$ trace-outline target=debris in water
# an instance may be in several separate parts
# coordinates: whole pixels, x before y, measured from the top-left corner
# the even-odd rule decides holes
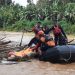
[[[11,61],[3,60],[2,59],[1,64],[9,65],[14,64],[18,64],[18,62]]]

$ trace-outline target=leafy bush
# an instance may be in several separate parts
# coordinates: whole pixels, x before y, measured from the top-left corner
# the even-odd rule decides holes
[[[75,32],[75,24],[74,26],[75,22],[75,15],[74,16],[75,10],[75,3],[66,2],[67,4],[64,3],[64,5],[61,0],[52,0],[49,4],[49,1],[47,0],[38,0],[38,1],[37,5],[33,4],[33,3],[26,6],[28,7],[23,7],[18,4],[16,4],[16,5],[12,3],[11,5],[6,5],[0,6],[0,28],[1,30],[3,26],[4,28],[5,26],[6,30],[15,31],[20,31],[24,29],[24,28],[29,29],[31,29],[39,20],[42,24],[42,26],[47,25],[50,27],[54,24],[53,23],[52,18],[56,16],[53,15],[57,14],[59,19],[62,21],[59,21],[60,25],[62,26],[65,31],[65,32],[69,34],[70,33],[74,34]],[[65,16],[67,16],[71,19],[70,21],[68,21]],[[44,16],[45,18],[43,19],[39,19],[41,18],[37,16],[41,16],[40,15],[43,17]],[[74,22],[74,23],[73,25],[71,21],[72,19]],[[63,17],[65,18],[63,21],[62,17]],[[70,18],[71,15],[73,18]],[[55,17],[54,21],[56,19]]]

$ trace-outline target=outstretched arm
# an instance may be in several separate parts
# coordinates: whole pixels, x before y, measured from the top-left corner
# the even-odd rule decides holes
[[[53,30],[53,26],[46,31],[49,32]]]
[[[61,31],[65,38],[67,38],[67,37],[64,31],[60,25],[60,27]]]
[[[37,53],[39,46],[40,48],[41,42],[40,42],[38,43],[37,43],[35,47],[32,48],[33,52],[35,50]]]

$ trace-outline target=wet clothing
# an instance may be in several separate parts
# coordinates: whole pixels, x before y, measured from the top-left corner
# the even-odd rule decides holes
[[[49,28],[48,28],[44,30],[44,32],[47,36],[49,33]]]
[[[35,25],[35,29],[39,31],[41,30],[41,27],[37,25]]]
[[[40,46],[40,50],[43,52],[41,53],[46,52],[47,49],[50,48],[54,47],[55,45],[55,44],[52,38],[48,37],[49,36],[44,36],[45,40],[45,42],[42,42],[40,39],[41,39],[40,37],[39,41],[35,48],[33,49],[37,50]]]
[[[40,49],[42,52],[46,52],[47,49],[51,48],[51,47],[44,43],[41,43],[41,45]]]
[[[35,44],[36,45],[39,41],[36,36],[37,36],[38,33],[41,29],[41,27],[37,25],[36,25],[32,28],[32,32],[33,30],[35,34],[35,37],[32,38],[28,45],[28,46],[32,46],[30,45]]]
[[[66,35],[61,26],[57,25],[52,27],[48,30],[50,31],[53,31],[54,35],[55,44],[58,45],[58,44],[61,45],[65,45],[66,43],[66,39],[67,39]]]
[[[54,41],[55,39],[55,44],[58,45],[66,45],[67,42],[64,36],[60,35],[59,36],[55,36]]]
[[[35,37],[33,37],[29,43],[28,45],[29,47],[33,44],[35,44],[36,45],[39,41],[40,40]]]
[[[41,42],[41,48],[40,46],[41,50],[42,52],[43,50],[43,52],[50,48],[54,47],[55,45],[53,39],[48,36],[45,35],[44,38],[45,38],[45,42]],[[53,44],[52,45],[52,43],[53,43]]]
[[[46,54],[46,53],[48,49],[53,48],[55,46],[55,42],[53,41],[53,39],[49,38],[48,36],[44,36],[45,39],[45,42],[43,42],[40,40],[40,42],[38,44],[36,48],[40,47],[40,50],[41,50],[41,54],[39,55],[39,60],[42,60]],[[53,44],[47,42],[52,42]],[[40,38],[41,39],[41,38]]]
[[[33,30],[36,35],[38,31],[42,30],[40,26],[36,25],[32,28],[32,32]]]
[[[49,29],[49,31],[53,30],[54,36],[59,36],[57,35],[63,34],[66,39],[66,35],[61,26],[57,25],[58,26],[54,26]],[[58,30],[54,30],[56,29],[54,28],[58,28]],[[55,32],[57,31],[57,33]]]
[[[50,32],[48,27],[44,27],[43,30],[45,34],[45,35],[49,35],[49,31]]]
[[[45,55],[47,50],[55,46],[55,43],[52,38],[49,37],[45,35],[41,36],[38,40],[37,38],[33,38],[31,41],[31,43],[29,43],[29,45],[33,43],[35,43],[37,45],[33,47],[32,50],[38,54],[38,56],[37,56],[40,60],[43,56],[44,55]],[[43,43],[41,40],[42,37],[46,38],[45,39],[45,41]],[[39,52],[39,51],[39,47],[40,49],[41,54],[37,52]]]

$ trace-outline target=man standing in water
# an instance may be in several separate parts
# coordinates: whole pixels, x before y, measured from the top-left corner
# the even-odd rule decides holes
[[[42,30],[41,26],[41,22],[37,22],[37,23],[32,29],[32,30],[35,34],[35,35],[31,40],[28,45],[29,46],[30,46],[34,43],[35,44],[37,44],[38,40],[37,37],[37,33],[41,30]]]
[[[67,42],[67,37],[64,31],[60,25],[56,24],[55,25],[51,27],[49,31],[53,31],[55,43],[57,45],[65,45]]]

